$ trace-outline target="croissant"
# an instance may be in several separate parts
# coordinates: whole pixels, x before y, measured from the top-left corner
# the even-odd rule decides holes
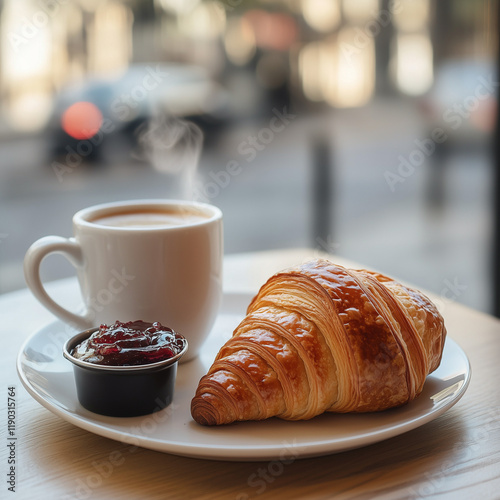
[[[191,405],[192,418],[201,425],[217,425],[246,420],[263,420],[274,416],[288,420],[306,420],[325,412],[372,412],[402,405],[412,400],[421,392],[427,375],[440,365],[446,334],[443,318],[429,299],[419,291],[402,285],[381,274],[365,270],[351,270],[322,259],[316,259],[274,275],[265,283],[249,305],[246,316],[220,351],[208,373],[201,379]]]

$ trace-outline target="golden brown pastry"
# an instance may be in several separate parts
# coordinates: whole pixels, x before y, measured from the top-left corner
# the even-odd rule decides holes
[[[421,392],[426,376],[437,368],[441,359],[446,333],[442,317],[427,297],[418,291],[404,286],[383,275],[369,271],[348,269],[325,260],[313,260],[297,267],[280,272],[269,279],[249,305],[246,316],[220,351],[208,373],[201,379],[191,406],[193,419],[202,425],[216,425],[245,420],[260,420],[275,416],[287,420],[309,419],[324,412],[371,412],[402,405],[412,400]]]

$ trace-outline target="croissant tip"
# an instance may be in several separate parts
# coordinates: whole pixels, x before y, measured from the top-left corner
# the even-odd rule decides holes
[[[198,424],[206,426],[214,426],[219,424],[218,418],[217,411],[211,404],[205,401],[201,397],[196,397],[192,400],[191,407],[191,414],[193,418]]]
[[[215,417],[212,414],[199,411],[197,412],[193,412],[192,415],[193,419],[199,424],[205,426],[213,426],[217,425],[217,421]]]

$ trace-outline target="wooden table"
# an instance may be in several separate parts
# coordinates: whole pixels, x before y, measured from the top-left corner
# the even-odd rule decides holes
[[[8,450],[3,437],[1,498],[52,499],[238,499],[257,498],[288,499],[366,498],[401,499],[412,498],[473,499],[500,499],[500,321],[438,296],[450,336],[459,343],[469,356],[473,369],[473,377],[467,393],[459,403],[437,419],[413,431],[364,448],[324,457],[296,460],[283,466],[277,475],[267,475],[265,481],[257,483],[251,479],[268,470],[268,462],[222,462],[185,458],[137,448],[98,436],[80,429],[55,416],[30,397],[21,384],[16,373],[15,360],[22,342],[33,332],[54,319],[26,290],[0,296],[1,337],[4,348],[0,370],[3,383],[2,412],[2,435],[6,437],[8,387],[15,386],[17,412],[16,473],[16,495],[7,492]],[[233,291],[255,290],[274,271],[302,261],[315,253],[309,250],[288,250],[228,256],[225,262],[225,289]],[[49,289],[56,298],[76,297],[74,279],[50,283]],[[345,265],[344,259],[335,260]]]

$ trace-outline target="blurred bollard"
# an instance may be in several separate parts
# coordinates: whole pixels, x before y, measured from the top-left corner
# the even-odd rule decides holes
[[[442,210],[444,207],[446,195],[446,178],[447,164],[449,152],[449,144],[445,143],[436,143],[436,148],[433,154],[428,160],[428,177],[426,193],[426,199],[427,207],[434,210]]]
[[[332,204],[332,193],[333,167],[331,159],[331,144],[324,134],[318,134],[313,136],[311,141],[312,153],[312,215],[313,219],[312,224],[312,247],[316,249],[321,242],[333,241],[333,230],[331,214]],[[322,244],[321,250],[328,251]]]

